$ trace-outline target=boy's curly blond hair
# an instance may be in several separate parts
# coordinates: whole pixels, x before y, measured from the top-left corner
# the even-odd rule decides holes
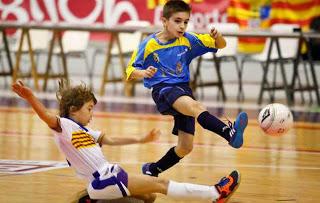
[[[97,101],[97,100],[94,95],[91,88],[87,87],[86,84],[82,83],[76,86],[72,87],[71,86],[69,82],[69,81],[64,80],[60,80],[59,83],[59,88],[57,92],[56,93],[56,97],[59,103],[59,115],[62,117],[69,117],[70,111],[72,107],[72,110],[78,110],[87,102],[91,101],[92,100],[96,105]]]

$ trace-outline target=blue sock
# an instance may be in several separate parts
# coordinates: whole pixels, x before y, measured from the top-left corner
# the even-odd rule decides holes
[[[230,130],[228,126],[223,122],[216,117],[212,115],[207,111],[204,111],[198,116],[197,120],[198,122],[202,127],[215,133],[226,139],[229,143],[230,140],[229,130],[230,132]]]

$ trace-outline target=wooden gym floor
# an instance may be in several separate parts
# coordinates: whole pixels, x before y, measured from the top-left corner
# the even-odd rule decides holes
[[[259,109],[243,109],[249,113],[249,124],[245,134],[245,142],[243,147],[238,150],[233,149],[221,138],[197,126],[195,138],[195,147],[191,154],[186,157],[176,166],[161,175],[170,179],[201,184],[215,184],[222,176],[227,175],[232,169],[238,169],[242,175],[242,183],[237,191],[230,200],[230,203],[246,203],[293,202],[318,202],[320,198],[319,190],[320,186],[320,113],[295,111],[294,116],[296,121],[294,128],[284,137],[272,137],[264,135],[260,130],[256,120]],[[73,195],[85,187],[84,182],[76,178],[72,170],[66,166],[64,157],[56,147],[50,131],[24,102],[14,97],[3,97],[0,104],[0,203],[59,203],[69,202]],[[171,135],[172,121],[170,117],[160,116],[155,110],[153,105],[101,102],[97,106],[95,115],[91,127],[106,131],[108,135],[125,136],[129,135],[140,136],[153,127],[162,129],[163,134],[157,142],[143,145],[134,145],[118,147],[104,146],[103,151],[109,161],[118,163],[130,173],[140,173],[141,165],[145,162],[158,160],[171,147],[176,143],[176,137]],[[233,120],[238,112],[238,108],[213,108],[208,109],[213,113],[223,119],[224,115]],[[162,195],[158,195],[157,203],[185,202],[171,199]],[[53,99],[43,100],[47,106],[54,109],[56,105]]]

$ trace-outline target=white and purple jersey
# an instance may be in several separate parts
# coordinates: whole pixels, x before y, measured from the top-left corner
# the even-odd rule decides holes
[[[96,199],[111,199],[118,198],[130,195],[130,194],[127,188],[128,180],[127,173],[117,165],[111,164],[106,160],[99,145],[102,138],[100,131],[95,131],[89,128],[83,126],[68,118],[60,118],[58,117],[62,131],[60,132],[53,130],[56,142],[59,148],[65,155],[72,168],[74,168],[78,176],[85,179],[90,183],[88,186],[88,192],[91,198]]]
[[[71,165],[79,176],[88,180],[88,181],[92,181],[93,177],[92,174],[96,171],[103,167],[104,165],[109,164],[102,152],[101,148],[98,143],[100,139],[101,132],[92,130],[88,128],[85,128],[72,120],[67,118],[59,118],[62,131],[61,132],[53,131],[55,136],[55,140],[60,150],[65,154],[66,158]]]

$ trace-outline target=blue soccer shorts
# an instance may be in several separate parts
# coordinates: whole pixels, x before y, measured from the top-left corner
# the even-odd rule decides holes
[[[172,115],[174,118],[174,126],[171,132],[175,135],[178,135],[178,131],[180,130],[187,133],[194,135],[195,129],[195,121],[194,117],[187,116],[175,110],[172,106],[177,99],[182,96],[189,96],[194,99],[191,88],[189,87],[188,83],[170,84],[162,83],[153,87],[152,94],[153,99],[156,104],[158,110],[161,114],[166,115]]]

